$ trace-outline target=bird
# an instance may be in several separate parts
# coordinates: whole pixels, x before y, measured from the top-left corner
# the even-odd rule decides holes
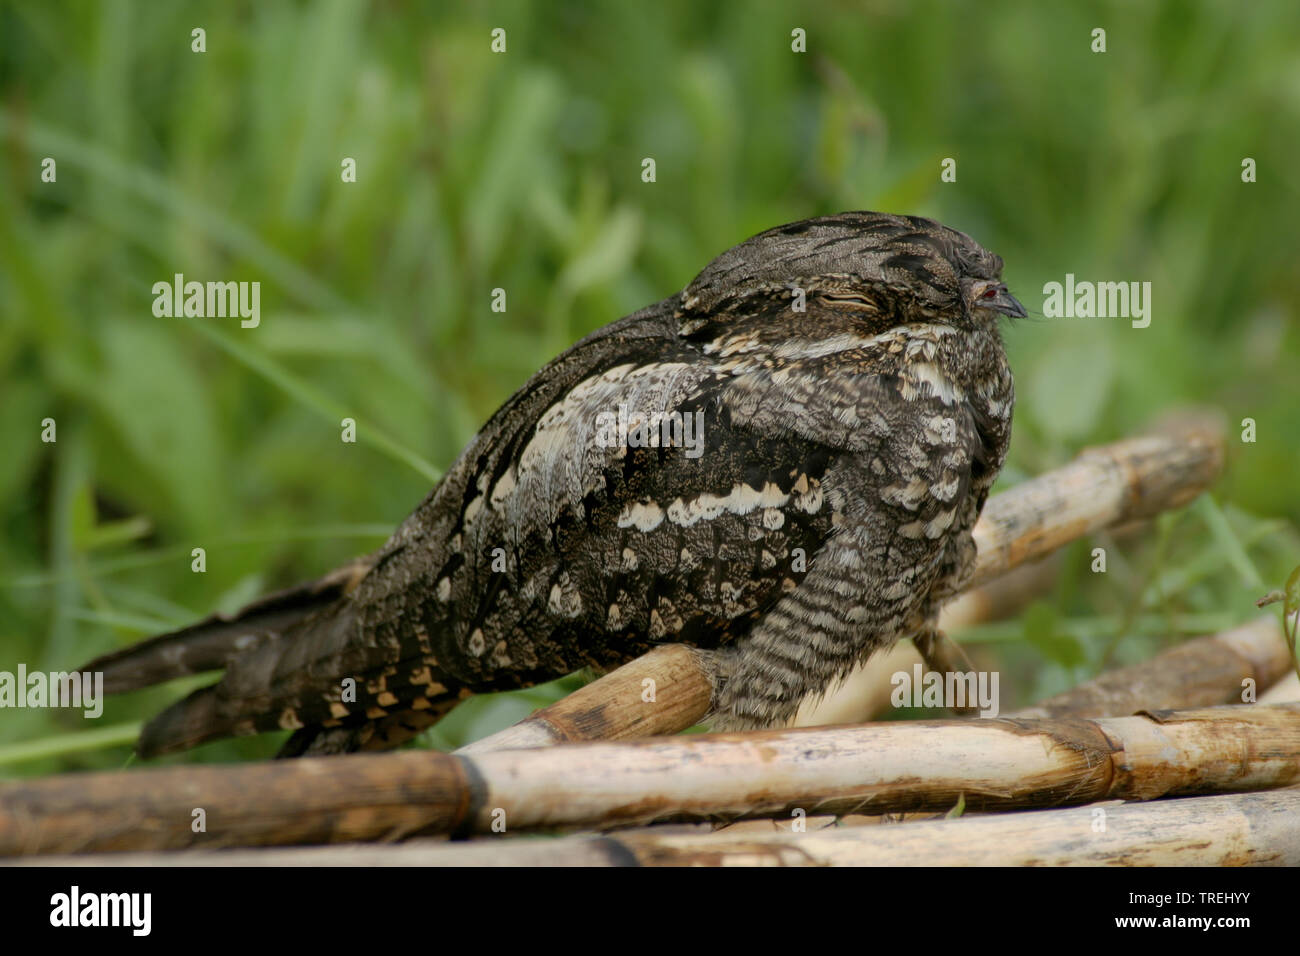
[[[786,724],[805,699],[824,694],[871,655],[905,638],[933,648],[939,608],[970,578],[977,551],[971,532],[1007,455],[1015,386],[999,325],[1027,313],[1002,280],[1003,260],[963,233],[924,217],[857,211],[806,219],[763,231],[718,255],[681,292],[599,328],[544,365],[493,414],[442,478],[381,548],[316,579],[99,658],[85,668],[103,673],[106,692],[119,693],[188,674],[220,670],[221,676],[148,720],[135,747],[146,758],[224,737],[291,729],[279,756],[323,755],[394,747],[429,727],[469,695],[526,687],[585,669],[607,670],[668,642],[694,646],[712,684],[709,727],[743,731]]]

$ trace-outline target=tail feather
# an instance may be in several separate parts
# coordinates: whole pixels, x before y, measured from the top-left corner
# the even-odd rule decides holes
[[[334,727],[314,726],[301,728],[290,736],[275,756],[280,759],[304,756],[320,756],[333,754],[388,750],[411,739],[427,728],[435,724],[461,701],[461,695],[449,694],[439,699],[431,701],[427,709],[398,711],[382,718],[355,725]]]
[[[365,557],[339,568],[324,577],[263,597],[231,615],[215,614],[195,624],[101,656],[80,669],[103,674],[105,693],[120,693],[148,686],[182,676],[225,668],[234,655],[244,653],[349,592],[373,564],[373,558]]]
[[[243,706],[250,698],[229,697],[230,689],[224,681],[199,689],[176,702],[147,722],[137,743],[137,753],[145,759],[185,749],[216,739],[298,727],[277,753],[279,758],[383,750],[398,746],[439,721],[467,695],[465,690],[440,684],[402,686],[390,685],[403,696],[389,711],[376,706],[377,694],[363,681],[357,689],[361,696],[355,716],[321,720],[319,715],[288,704],[273,708]],[[311,699],[308,703],[319,710],[319,702]]]
[[[451,710],[468,693],[461,684],[441,672],[426,646],[405,656],[361,639],[350,597],[363,577],[375,566],[375,555],[356,560],[320,579],[261,598],[231,615],[214,615],[193,625],[98,658],[83,669],[102,672],[107,693],[125,692],[188,674],[224,670],[221,679],[178,700],[145,724],[136,746],[138,755],[147,758],[186,749],[213,740],[283,729],[295,729],[278,756],[288,757],[389,749],[415,736]],[[322,675],[358,676],[353,700],[339,700],[339,689],[321,685]]]
[[[147,722],[142,730],[136,745],[136,753],[143,758],[149,758],[174,751],[186,749],[207,741],[230,735],[231,731],[227,721],[221,720],[215,684],[197,690],[173,704]]]

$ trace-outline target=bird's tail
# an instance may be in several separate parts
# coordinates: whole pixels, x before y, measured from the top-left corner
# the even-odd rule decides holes
[[[333,720],[301,726],[284,743],[276,756],[280,758],[388,750],[410,739],[437,722],[467,695],[458,689],[440,688],[426,696],[416,697],[388,711],[363,711],[360,717]],[[253,713],[229,713],[223,708],[218,685],[201,688],[173,704],[146,723],[137,744],[137,752],[145,759],[185,749],[212,740],[230,736],[286,729],[277,712]]]
[[[337,569],[324,577],[261,598],[231,615],[215,614],[191,626],[158,636],[100,657],[80,669],[103,673],[105,693],[122,693],[191,674],[223,669],[235,655],[241,654],[266,641],[349,592],[373,564],[373,558],[365,557]]]
[[[100,657],[81,669],[102,673],[106,693],[122,693],[198,672],[225,670],[222,681],[198,689],[155,716],[143,728],[136,749],[145,758],[189,748],[222,737],[297,727],[278,755],[286,757],[389,749],[418,734],[452,709],[466,695],[459,685],[430,674],[428,654],[408,674],[388,673],[378,682],[361,682],[356,689],[359,699],[338,711],[308,714],[292,687],[270,688],[280,670],[306,678],[313,662],[332,655],[343,660],[356,629],[354,615],[346,599],[374,565],[375,558],[365,556],[314,581],[263,597],[231,615],[214,615],[195,624]],[[313,696],[311,701],[317,710],[323,705]]]
[[[292,734],[275,756],[280,759],[293,757],[389,750],[414,737],[427,728],[435,724],[464,698],[464,693],[449,692],[423,702],[420,710],[409,709],[396,711],[385,717],[361,724],[335,727],[305,727]]]

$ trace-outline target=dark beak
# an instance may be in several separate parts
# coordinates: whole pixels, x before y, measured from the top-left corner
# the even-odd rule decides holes
[[[1029,315],[1024,307],[1009,291],[1005,285],[1000,285],[998,289],[996,296],[989,298],[982,298],[979,303],[981,307],[988,308],[1010,317],[1017,318],[1024,318]]]

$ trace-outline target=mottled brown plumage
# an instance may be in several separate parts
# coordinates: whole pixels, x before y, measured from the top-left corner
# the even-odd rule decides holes
[[[716,673],[713,724],[724,729],[767,726],[789,719],[805,696],[821,693],[874,651],[932,628],[940,605],[970,575],[975,551],[970,532],[1007,452],[1014,388],[998,329],[1000,316],[1025,314],[1000,281],[1001,260],[961,233],[927,219],[858,212],[803,221],[767,231],[718,256],[683,292],[600,329],[547,364],[495,413],[435,489],[379,551],[323,580],[270,598],[231,620],[214,619],[97,662],[117,691],[176,674],[225,667],[223,678],[154,718],[141,737],[142,753],[164,752],[225,735],[295,727],[287,753],[328,752],[391,745],[434,720],[467,694],[525,686],[587,667],[610,668],[662,642],[683,641],[705,650]],[[701,448],[683,431],[639,444],[635,425],[661,412],[703,425]],[[622,408],[634,439],[609,441],[609,422]]]

